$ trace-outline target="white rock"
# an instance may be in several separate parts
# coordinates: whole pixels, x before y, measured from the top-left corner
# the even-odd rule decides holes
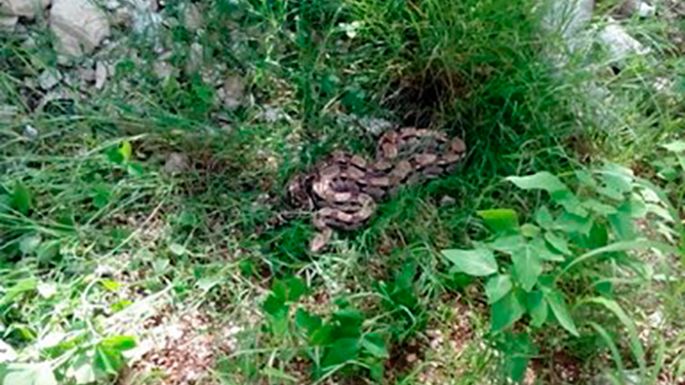
[[[106,37],[110,35],[110,27],[106,15],[98,7],[88,0],[54,0],[50,15],[50,22],[51,28],[58,40],[58,52],[65,55],[72,56],[80,56],[86,53],[92,52]]]
[[[107,66],[102,62],[100,61],[96,63],[95,74],[95,87],[98,91],[99,90],[103,88],[108,76],[108,71]]]
[[[32,140],[37,138],[39,134],[38,130],[33,126],[29,124],[28,124],[24,126],[23,135],[27,138]]]
[[[0,31],[4,31],[9,32],[13,31],[18,21],[19,16],[12,16],[0,15]]]
[[[228,76],[225,80],[222,88],[218,90],[217,95],[222,101],[224,106],[229,110],[233,110],[243,105],[245,98],[244,92],[245,90],[245,83],[241,77],[237,76]]]
[[[175,152],[170,154],[169,154],[163,168],[164,172],[172,175],[179,174],[186,171],[190,168],[190,161],[188,156],[182,153]]]
[[[11,362],[16,360],[18,356],[16,352],[11,345],[8,344],[1,340],[0,341],[0,363]]]
[[[595,2],[594,0],[549,0],[549,9],[544,18],[543,25],[546,29],[560,32],[566,41],[571,45],[572,41],[577,37],[578,33],[585,29],[591,20],[593,13]]]
[[[599,41],[606,47],[609,55],[609,59],[613,62],[617,62],[625,59],[633,55],[643,55],[649,53],[649,49],[645,47],[628,33],[624,28],[615,22],[611,22],[603,29],[599,32],[598,37]]]
[[[626,0],[621,6],[619,10],[619,14],[630,17],[635,14],[639,16],[644,18],[654,16],[656,13],[656,7],[642,0]]]
[[[62,79],[62,75],[58,70],[49,69],[44,71],[39,75],[38,80],[39,85],[42,89],[47,91],[55,87]]]
[[[175,75],[176,69],[172,65],[165,61],[158,61],[153,64],[153,71],[159,79],[165,80]]]
[[[197,5],[193,3],[187,3],[184,8],[183,12],[183,16],[184,22],[185,27],[192,31],[196,31],[202,27],[203,23],[203,18]]]
[[[34,17],[46,7],[50,4],[50,0],[0,0],[0,14],[15,16],[21,16],[30,18]]]

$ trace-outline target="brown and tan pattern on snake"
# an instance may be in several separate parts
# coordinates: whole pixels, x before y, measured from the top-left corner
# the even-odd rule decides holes
[[[460,138],[449,138],[444,134],[434,130],[409,128],[386,132],[379,140],[375,159],[371,162],[360,156],[338,151],[332,154],[329,159],[317,165],[311,173],[297,175],[288,186],[288,193],[291,203],[298,207],[313,212],[313,224],[320,231],[310,244],[311,251],[317,252],[324,248],[330,239],[333,229],[352,230],[359,228],[375,213],[377,203],[402,186],[438,177],[451,171],[465,155],[466,146]]]

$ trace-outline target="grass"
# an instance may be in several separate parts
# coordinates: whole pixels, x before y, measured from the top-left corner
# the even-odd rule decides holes
[[[215,360],[202,383],[243,384],[323,383],[341,378],[348,383],[424,384],[473,384],[502,380],[499,356],[490,344],[485,298],[477,292],[478,282],[453,273],[439,251],[446,248],[467,248],[489,235],[476,210],[516,207],[527,220],[547,197],[515,191],[502,178],[544,171],[565,175],[612,160],[634,168],[664,188],[676,204],[683,195],[682,172],[675,159],[669,164],[680,176],[666,182],[657,176],[666,155],[659,146],[677,139],[683,122],[682,87],[661,94],[653,89],[660,77],[682,84],[682,56],[668,41],[673,22],[634,19],[624,24],[653,51],[651,59],[631,58],[618,75],[608,74],[601,49],[574,59],[560,71],[543,53],[559,39],[539,29],[542,10],[534,1],[466,0],[387,1],[351,0],[264,2],[215,0],[199,3],[204,27],[196,32],[173,22],[155,35],[178,74],[160,80],[153,66],[160,61],[154,42],[116,26],[112,40],[121,43],[111,50],[97,53],[93,60],[108,60],[114,69],[103,90],[86,89],[81,97],[36,108],[45,92],[28,80],[58,64],[41,20],[28,27],[39,37],[31,47],[12,34],[0,35],[0,105],[16,106],[17,116],[0,122],[0,340],[13,347],[19,362],[50,362],[59,383],[74,383],[68,372],[76,357],[102,354],[112,370],[101,362],[92,365],[99,384],[123,379],[111,337],[128,334],[143,340],[151,329],[140,325],[152,318],[163,324],[199,312],[211,320],[208,329],[217,338]],[[424,186],[406,188],[380,206],[377,216],[361,231],[337,234],[330,250],[313,256],[305,248],[314,231],[305,216],[275,228],[267,223],[286,207],[283,188],[293,174],[306,170],[337,147],[371,155],[375,137],[363,128],[365,117],[382,118],[395,124],[429,127],[465,138],[470,156],[456,173]],[[316,351],[292,324],[279,336],[262,306],[278,278],[301,277],[309,291],[288,306],[291,312],[300,306],[328,321],[348,304],[364,313],[359,332],[386,335],[388,357],[343,367],[316,378]],[[659,338],[665,344],[661,377],[682,374],[682,266],[665,254],[652,262],[653,277],[640,277],[608,263],[600,276],[577,276],[573,282],[586,290],[603,277],[615,283],[615,296],[641,327],[658,313],[664,321],[644,341],[650,366],[657,364]],[[584,382],[614,365],[600,336],[587,328],[580,339],[562,337],[556,325],[538,336],[543,347],[530,366],[541,383],[563,383],[555,364],[578,369]],[[577,313],[602,322],[615,339],[625,367],[636,368],[620,324],[611,314],[595,308]],[[215,84],[236,75],[245,81],[245,99],[239,108],[230,110],[217,101]],[[177,174],[163,171],[170,154],[183,154],[188,163]],[[171,1],[162,12],[165,18],[182,20],[184,1]],[[609,90],[611,99],[586,97],[590,85]],[[131,384],[164,383],[141,373],[128,379]],[[37,138],[26,134],[27,124],[38,130]],[[415,269],[403,279],[400,273],[410,264]],[[374,363],[385,371],[373,380]],[[202,47],[199,57],[193,57],[193,43]]]

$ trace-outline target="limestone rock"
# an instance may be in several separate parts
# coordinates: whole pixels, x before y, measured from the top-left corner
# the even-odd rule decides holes
[[[5,31],[10,32],[14,30],[14,28],[18,21],[18,16],[12,16],[0,15],[0,31]]]
[[[50,15],[50,22],[51,28],[58,40],[58,52],[65,55],[72,56],[80,56],[86,53],[92,52],[106,37],[110,35],[110,27],[106,16],[95,4],[88,0],[54,0]]]
[[[50,4],[50,0],[0,0],[0,14],[3,14],[13,16],[21,16],[31,18],[35,17],[40,12]]]
[[[619,24],[613,22],[609,24],[599,33],[598,38],[601,43],[606,47],[609,57],[612,62],[618,62],[623,60],[630,56],[647,54],[651,51],[634,38]]]

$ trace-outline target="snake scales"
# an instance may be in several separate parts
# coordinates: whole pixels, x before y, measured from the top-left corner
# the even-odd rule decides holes
[[[294,206],[313,212],[313,223],[319,232],[310,242],[310,250],[317,253],[326,246],[332,234],[333,229],[352,230],[359,228],[376,212],[376,204],[402,186],[412,184],[441,176],[451,171],[465,157],[466,145],[459,137],[449,138],[444,134],[435,130],[411,128],[404,128],[387,132],[378,140],[376,156],[374,160],[368,160],[360,156],[340,151],[334,152],[329,158],[315,166],[311,172],[296,175],[288,186],[288,198]]]

